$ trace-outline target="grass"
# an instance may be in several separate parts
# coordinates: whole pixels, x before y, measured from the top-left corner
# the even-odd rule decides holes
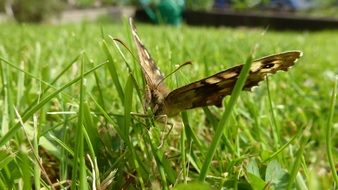
[[[120,51],[108,35],[122,39],[129,47],[133,47],[129,27],[126,23],[104,24],[87,23],[57,26],[43,25],[19,25],[7,23],[1,25],[0,40],[1,107],[0,154],[0,189],[47,188],[71,187],[82,189],[173,189],[199,188],[204,189],[224,188],[243,189],[334,189],[337,185],[337,176],[333,173],[338,154],[337,149],[337,108],[336,103],[337,64],[338,56],[336,49],[338,31],[306,32],[287,32],[269,31],[262,37],[262,29],[188,27],[174,28],[166,26],[157,27],[137,23],[140,36],[163,72],[167,74],[174,70],[176,65],[190,60],[194,64],[182,68],[164,82],[172,89],[220,71],[236,64],[245,62],[255,44],[259,43],[255,57],[295,49],[302,50],[304,54],[295,67],[286,72],[280,72],[271,77],[252,92],[240,92],[236,105],[231,103],[230,97],[225,98],[224,103],[229,109],[211,107],[189,110],[170,120],[175,126],[165,139],[170,127],[154,122],[151,117],[136,117],[130,112],[149,113],[143,106],[143,82],[138,63],[122,46]],[[212,143],[213,139],[217,139],[218,143]],[[226,121],[223,114],[228,115]]]

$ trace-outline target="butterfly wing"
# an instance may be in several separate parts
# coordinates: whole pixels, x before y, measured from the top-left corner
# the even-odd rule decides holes
[[[137,32],[136,28],[133,22],[132,18],[130,18],[129,21],[131,27],[133,39],[136,46],[142,71],[146,80],[148,86],[157,86],[162,80],[164,78],[159,69],[156,65],[150,54],[143,44],[138,35]]]
[[[166,110],[168,115],[174,115],[184,110],[199,107],[214,105],[221,107],[222,105],[222,100],[225,96],[230,95],[234,87],[243,66],[243,65],[236,66],[206,78],[198,81],[179,88],[169,93],[165,100]],[[260,81],[264,80],[267,75],[276,73],[278,70],[282,70],[286,71],[290,67],[302,56],[302,52],[298,51],[290,51],[265,57],[256,60],[251,64],[250,72],[244,85],[243,90],[251,90],[253,86],[257,86]]]

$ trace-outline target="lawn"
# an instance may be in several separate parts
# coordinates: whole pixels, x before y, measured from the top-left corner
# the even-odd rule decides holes
[[[0,189],[39,189],[54,184],[55,188],[72,186],[81,189],[96,187],[104,189],[184,189],[188,188],[219,189],[331,189],[337,187],[337,176],[331,173],[338,155],[338,118],[334,95],[338,71],[337,37],[338,31],[302,32],[239,28],[209,28],[184,26],[177,28],[166,26],[155,26],[136,23],[141,38],[163,73],[169,74],[186,61],[192,61],[192,65],[185,66],[166,79],[165,83],[173,89],[247,61],[255,44],[259,44],[254,58],[289,50],[301,50],[305,55],[287,72],[278,72],[251,92],[241,92],[233,110],[212,107],[189,110],[176,117],[167,119],[174,127],[156,122],[152,117],[142,117],[130,113],[146,114],[150,112],[143,109],[143,82],[128,24],[124,23],[86,23],[56,26],[48,25],[34,25],[0,24],[0,39],[1,109],[0,154]],[[226,123],[205,177],[200,174],[206,159],[211,158],[208,153],[217,127],[222,120],[223,114],[230,111],[230,116]],[[121,39],[134,53],[134,57],[122,46],[113,42],[111,37]],[[225,97],[223,104],[229,105],[230,97]],[[328,155],[334,157],[330,164]]]

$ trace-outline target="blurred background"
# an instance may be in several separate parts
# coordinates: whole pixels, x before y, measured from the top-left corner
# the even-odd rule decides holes
[[[52,187],[60,182],[65,188],[71,182],[73,186],[87,180],[88,187],[96,182],[96,189],[144,189],[173,189],[177,185],[197,180],[216,130],[226,110],[213,107],[191,110],[182,115],[182,122],[173,120],[178,127],[169,130],[169,126],[156,125],[151,117],[132,117],[132,112],[149,114],[144,109],[141,72],[136,60],[125,48],[120,48],[111,37],[121,39],[129,48],[133,46],[126,17],[133,16],[141,38],[163,73],[173,73],[166,81],[169,88],[173,89],[219,72],[236,64],[244,62],[255,45],[259,43],[257,57],[292,50],[302,50],[304,55],[290,72],[277,74],[265,82],[252,93],[243,92],[227,123],[227,128],[210,167],[207,182],[217,189],[288,189],[321,189],[336,189],[338,180],[336,173],[337,164],[332,157],[338,158],[338,113],[338,108],[335,103],[338,68],[337,63],[338,30],[330,30],[338,27],[338,0],[0,0],[0,108],[0,183],[0,189],[38,189]],[[177,64],[190,60],[195,63],[175,73]],[[90,154],[90,165],[87,158],[83,153]],[[27,143],[32,139],[33,147]],[[155,24],[144,24],[137,21]]]
[[[338,0],[50,0],[46,1],[34,0],[0,0],[0,21],[14,20],[18,22],[44,22],[51,23],[80,22],[84,20],[88,20],[92,21],[97,19],[120,20],[124,17],[134,16],[138,19],[145,21],[156,23],[167,23],[173,25],[179,25],[183,22],[190,24],[200,25],[257,26],[266,26],[282,28],[306,28],[310,29],[327,28],[336,28],[338,24],[337,20],[338,12]],[[294,24],[295,19],[302,19]],[[310,23],[305,22],[311,19]],[[316,23],[319,19],[320,23]]]

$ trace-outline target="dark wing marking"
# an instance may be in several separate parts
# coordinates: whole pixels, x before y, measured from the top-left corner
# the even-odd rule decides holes
[[[206,78],[176,89],[168,94],[165,100],[165,103],[168,115],[174,115],[186,109],[207,106],[211,105],[222,106],[222,100],[225,96],[230,95],[234,87],[243,65],[236,66]],[[244,86],[243,90],[251,90],[253,86],[257,86],[260,81],[264,80],[267,75],[276,73],[279,69],[285,71],[291,66],[302,56],[302,52],[298,51],[291,51],[264,57],[256,60],[252,63],[249,74]]]
[[[132,34],[137,50],[142,71],[146,80],[147,84],[151,86],[155,86],[156,87],[161,80],[162,82],[163,76],[159,69],[156,65],[150,54],[145,47],[139,37],[135,26],[133,23],[132,17],[131,19],[130,17],[129,22],[132,30]]]

